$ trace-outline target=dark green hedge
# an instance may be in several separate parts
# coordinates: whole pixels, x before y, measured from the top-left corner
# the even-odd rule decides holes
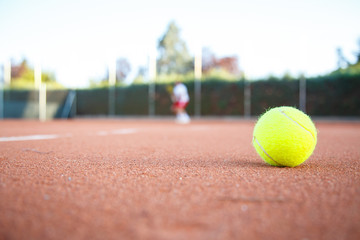
[[[338,75],[339,76],[331,76],[307,79],[307,101],[306,105],[307,111],[310,115],[327,116],[360,116],[360,76],[356,76]],[[201,90],[201,115],[206,116],[240,116],[244,115],[244,81],[232,82],[213,79],[202,82]],[[251,82],[251,115],[259,115],[267,109],[272,107],[285,105],[290,106],[299,107],[299,80],[279,80],[274,79]],[[148,85],[134,85],[116,89],[116,115],[148,115]],[[95,89],[91,90],[78,90],[78,114],[82,115],[107,114],[108,110],[108,89]],[[171,102],[170,95],[167,91],[168,84],[157,84],[155,87],[156,91],[155,98],[155,115],[171,115]],[[185,82],[187,86],[191,99],[187,109],[190,114],[194,114],[194,81]]]
[[[307,79],[307,100],[306,105],[307,113],[314,116],[360,116],[360,75],[336,75],[323,77]],[[201,116],[244,116],[244,81],[230,82],[214,79],[210,79],[202,82],[201,89]],[[274,79],[270,80],[254,81],[250,83],[251,93],[251,115],[258,115],[271,107],[286,105],[290,106],[299,107],[299,80],[283,80]],[[115,87],[115,115],[121,116],[136,115],[145,116],[149,114],[149,85],[133,85],[126,87]],[[100,88],[98,89],[86,89],[76,90],[76,115],[109,115],[109,88]],[[23,91],[7,90],[4,95],[5,105],[5,117],[21,117],[21,114],[14,114],[17,110],[13,108],[19,106],[26,107],[26,102],[38,102],[38,91]],[[155,84],[155,115],[160,116],[171,115],[171,98],[167,89],[169,84]],[[49,102],[58,102],[59,110],[55,117],[59,117],[69,90],[48,91],[47,98]],[[195,108],[194,97],[194,81],[186,82],[191,99],[187,109],[192,116]]]
[[[115,115],[148,115],[148,85],[133,85],[128,87],[121,87],[115,88]],[[77,90],[77,102],[76,106],[77,110],[77,115],[107,115],[109,112],[109,94],[110,92],[108,88],[102,88],[98,89],[91,89]]]
[[[38,90],[6,90],[3,95],[4,99],[4,118],[38,118],[39,107],[38,104],[39,98],[39,94]],[[52,90],[47,92],[47,103],[57,110],[52,116],[47,116],[50,118],[57,118],[61,117],[62,110],[64,106],[68,92],[68,90]]]
[[[299,80],[285,81],[269,80],[267,81],[258,81],[251,84],[251,115],[258,115],[262,113],[267,109],[272,107],[281,106],[290,106],[299,107]]]
[[[307,85],[307,112],[312,115],[329,116],[360,116],[360,75],[355,76],[340,75],[336,76],[333,76],[309,79]]]

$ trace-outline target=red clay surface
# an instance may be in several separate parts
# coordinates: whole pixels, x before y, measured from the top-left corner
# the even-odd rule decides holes
[[[171,121],[123,120],[97,120],[46,121],[45,122],[8,120],[0,122],[0,239],[302,239],[360,239],[360,123],[315,122],[319,131],[317,148],[309,160],[295,168],[278,168],[267,165],[257,155],[251,144],[254,121],[195,121],[188,125],[177,125]],[[6,142],[7,137],[36,135],[57,134],[56,139]]]

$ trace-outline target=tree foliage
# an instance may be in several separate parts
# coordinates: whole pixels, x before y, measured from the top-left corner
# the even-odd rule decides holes
[[[233,56],[217,57],[210,49],[206,48],[204,48],[202,52],[202,70],[205,76],[206,75],[214,75],[215,72],[216,73],[222,73],[223,76],[230,77],[238,77],[241,75],[241,71],[239,67],[238,58],[237,56]]]
[[[180,37],[180,30],[174,21],[171,21],[165,33],[160,39],[158,45],[159,57],[157,61],[158,73],[161,74],[174,74],[172,73],[181,74],[185,74],[193,70],[193,63],[192,58],[188,51],[186,44]]]
[[[117,58],[116,63],[116,73],[115,71],[116,77],[116,85],[123,85],[125,81],[126,77],[127,77],[131,70],[131,65],[127,59],[123,57],[119,57],[121,58]],[[109,82],[110,70],[108,69],[107,68],[106,72],[103,77],[102,77],[98,79],[91,79],[89,80],[89,84],[91,88],[101,87],[105,87],[103,88],[109,87]]]
[[[31,67],[26,59],[24,59],[19,63],[14,63],[13,61],[11,68],[11,87],[20,88],[30,88],[34,87],[35,82],[34,69]],[[41,80],[43,83],[47,83],[48,87],[53,88],[61,88],[62,86],[56,82],[56,79],[53,73],[45,71],[42,71],[41,76]]]
[[[341,59],[343,64],[345,60],[345,64],[342,65],[338,64],[338,69],[329,74],[332,75],[355,75],[359,75],[360,73],[360,38],[358,41],[358,49],[354,54],[356,58],[356,62],[353,64],[348,61],[343,57],[341,48],[339,48],[337,49],[338,55],[338,62],[342,63],[341,62]]]
[[[356,63],[360,63],[360,37],[358,40],[358,50],[354,53],[356,57]]]
[[[126,78],[130,72],[131,70],[131,66],[127,59],[125,58],[119,58],[116,62],[116,81],[123,82]]]

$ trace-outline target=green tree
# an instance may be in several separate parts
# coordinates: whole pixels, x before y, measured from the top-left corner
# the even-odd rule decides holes
[[[358,40],[358,45],[359,49],[354,53],[356,58],[356,63],[360,63],[360,37]]]
[[[180,37],[180,30],[173,20],[169,25],[167,30],[161,38],[158,43],[159,57],[157,61],[158,73],[161,74],[185,74],[193,70],[193,63],[192,58],[189,53],[186,44]]]
[[[359,49],[355,52],[354,53],[354,54],[356,58],[356,62],[353,64],[346,60],[346,63],[344,67],[341,67],[339,64],[339,68],[336,70],[330,73],[330,75],[346,74],[347,75],[359,75],[360,73],[360,40],[359,38],[358,43]],[[336,50],[338,51],[339,61],[337,62],[340,62],[341,61],[342,53],[341,49],[339,48]]]
[[[12,63],[11,70],[11,87],[18,88],[31,88],[35,86],[34,73],[34,69],[31,67],[26,59],[23,59],[20,63],[16,64],[17,63]],[[60,88],[62,87],[58,82],[57,84],[56,79],[53,73],[45,71],[42,71],[41,76],[41,80],[42,82],[47,84],[51,88]]]
[[[342,48],[338,47],[340,48],[337,48],[338,63],[338,67],[339,69],[348,67],[350,64],[349,62],[345,57],[343,53]]]

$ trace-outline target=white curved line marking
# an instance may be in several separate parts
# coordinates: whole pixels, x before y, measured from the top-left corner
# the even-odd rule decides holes
[[[310,130],[307,129],[299,123],[290,117],[284,112],[281,110],[279,110],[281,114],[282,114],[290,120],[299,126],[307,132],[315,139],[314,135],[312,134]]]
[[[254,139],[257,144],[266,155],[268,157],[274,162],[277,164],[281,166],[281,164],[280,164],[273,159],[265,150],[261,145],[258,140],[257,140],[255,136],[254,135]]]

